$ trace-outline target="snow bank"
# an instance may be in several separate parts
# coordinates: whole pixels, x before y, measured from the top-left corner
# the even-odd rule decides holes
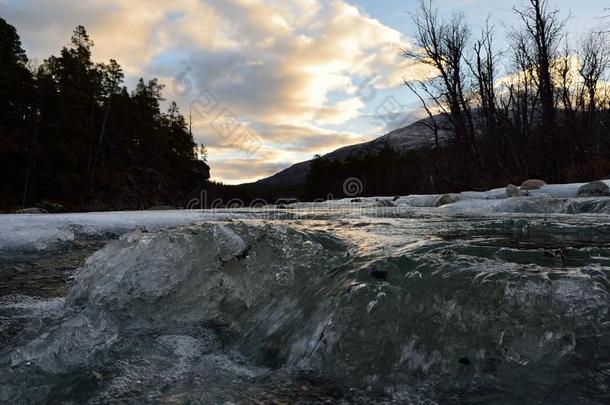
[[[242,216],[238,211],[232,212],[212,212],[185,210],[173,211],[139,211],[57,214],[14,214],[0,215],[0,251],[39,251],[52,250],[68,246],[77,239],[91,237],[100,238],[107,236],[115,236],[138,229],[155,230],[205,221],[224,220]]]
[[[454,203],[445,205],[438,209],[441,211],[475,215],[485,215],[501,213],[579,214],[583,213],[600,214],[610,214],[610,197],[577,197],[579,188],[588,183],[571,183],[569,184],[554,184],[546,185],[537,190],[527,191],[528,195],[523,197],[508,197],[505,187],[493,189],[488,191],[467,191],[455,194],[460,200]],[[432,208],[441,194],[432,194],[430,195],[412,195],[395,198],[389,197],[369,197],[347,198],[321,202],[299,203],[290,204],[290,208],[298,210],[313,209],[327,209],[372,208],[379,207],[379,201],[388,200],[401,209],[410,208]],[[610,180],[603,180],[604,183],[610,186]]]
[[[292,209],[298,210],[319,209],[337,209],[359,207],[363,208],[370,207],[378,207],[380,201],[389,201],[396,204],[394,197],[382,196],[378,196],[376,197],[354,197],[323,201],[305,202],[297,202],[287,205]],[[407,197],[399,197],[402,198],[409,198]]]
[[[435,201],[442,195],[411,195],[409,196],[404,196],[395,201],[395,205],[406,205],[412,207],[433,207]]]
[[[67,247],[79,239],[112,237],[141,228],[148,230],[158,230],[176,226],[231,219],[258,218],[267,218],[271,212],[279,213],[274,208],[258,210],[254,209],[198,210],[111,212],[63,214],[42,214],[0,215],[0,251],[35,252],[51,250]],[[586,183],[545,185],[538,190],[530,191],[527,197],[508,197],[504,187],[482,192],[468,191],[457,194],[461,198],[458,202],[440,207],[439,212],[454,212],[475,215],[484,215],[500,213],[553,213],[576,214],[585,213],[610,214],[610,197],[599,197],[577,198],[578,189]],[[393,210],[394,205],[400,209],[421,208],[432,208],[440,195],[411,195],[397,198],[391,197],[366,197],[348,198],[318,202],[301,202],[290,204],[286,207],[295,215],[306,210],[340,210],[356,208],[377,209],[383,208]],[[390,200],[392,204],[380,204]],[[610,186],[610,180],[603,181]]]
[[[577,197],[579,188],[588,183],[572,183],[568,184],[556,184],[546,185],[537,190],[528,191],[529,196],[521,197],[508,197],[505,187],[482,192],[468,191],[456,194],[460,200],[455,203],[446,205],[440,208],[444,211],[483,215],[498,213],[553,213],[576,214],[584,213],[605,214],[610,214],[610,197],[591,197],[581,198]],[[398,205],[404,205],[412,207],[433,207],[436,200],[441,195],[413,195],[411,196],[401,197],[394,202]],[[603,180],[604,183],[610,186],[610,180]]]
[[[538,190],[529,191],[530,195],[535,196],[546,196],[558,198],[577,198],[577,193],[579,188],[588,183],[572,183],[570,184],[562,184],[546,185]],[[610,185],[610,181],[603,181],[607,184]]]
[[[453,204],[440,207],[441,210],[466,214],[473,214],[484,215],[498,213],[538,213],[542,214],[559,213],[567,213],[569,205],[569,199],[559,199],[541,196],[536,197],[515,197],[498,200],[466,199]]]

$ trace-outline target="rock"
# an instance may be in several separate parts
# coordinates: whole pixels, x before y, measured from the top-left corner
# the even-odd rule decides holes
[[[46,214],[49,212],[41,208],[33,207],[32,208],[28,208],[22,209],[15,211],[16,214]]]
[[[370,275],[374,278],[381,281],[385,281],[387,277],[388,273],[387,270],[383,269],[374,269],[370,271]]]
[[[51,213],[61,213],[66,212],[66,211],[65,207],[61,204],[44,200],[39,204],[38,203],[38,208],[39,208]]]
[[[397,195],[396,197],[395,195],[392,201],[394,202],[400,199],[400,196]]]
[[[528,194],[513,184],[509,184],[506,188],[506,193],[508,197],[520,197],[525,196]]]
[[[386,263],[377,261],[379,262],[374,262],[370,264],[365,268],[360,270],[359,272],[361,275],[366,277],[365,274],[374,279],[378,281],[386,281],[388,277],[390,270],[394,267],[391,265],[387,265]]]
[[[362,202],[362,199],[358,198],[355,198],[350,201],[353,203],[358,203]]]
[[[520,186],[521,190],[537,190],[546,185],[546,182],[542,180],[538,179],[529,179],[525,181]]]
[[[395,205],[392,201],[388,200],[379,200],[375,203],[375,207],[395,207]]]
[[[461,199],[459,195],[455,194],[447,194],[440,196],[434,203],[434,207],[439,207],[450,204],[458,202]]]
[[[161,205],[156,205],[158,206],[153,206],[147,209],[150,211],[162,211],[173,210],[177,210],[177,208],[171,206]]]
[[[605,183],[601,181],[593,181],[582,186],[578,189],[577,193],[577,197],[603,197],[610,196],[610,187]]]

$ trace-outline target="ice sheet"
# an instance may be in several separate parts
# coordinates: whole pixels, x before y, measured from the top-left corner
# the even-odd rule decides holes
[[[137,229],[155,230],[205,221],[222,220],[239,217],[239,211],[231,212],[218,212],[195,210],[176,210],[172,211],[133,211],[59,214],[12,214],[0,215],[0,251],[12,250],[35,251],[40,251],[57,248],[72,243],[77,237],[102,237],[106,235],[119,235]]]

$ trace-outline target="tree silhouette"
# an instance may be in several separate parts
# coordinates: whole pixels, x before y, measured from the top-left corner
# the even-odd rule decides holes
[[[59,202],[70,209],[110,209],[143,208],[162,204],[183,205],[192,191],[200,188],[209,176],[209,167],[195,155],[193,137],[175,103],[171,103],[167,113],[162,112],[163,87],[156,78],[148,81],[141,79],[131,94],[123,85],[124,75],[121,67],[115,60],[96,64],[90,59],[94,44],[83,26],[76,27],[69,44],[60,51],[59,56],[51,56],[32,73],[27,68],[27,58],[14,28],[0,18],[0,136],[3,181],[0,187],[0,205],[6,209],[49,201]]]

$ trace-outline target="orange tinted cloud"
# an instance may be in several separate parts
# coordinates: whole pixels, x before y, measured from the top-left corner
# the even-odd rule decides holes
[[[78,24],[85,25],[96,44],[93,57],[100,62],[115,57],[130,76],[160,77],[169,85],[165,95],[168,100],[176,99],[184,113],[200,89],[207,89],[248,128],[252,129],[266,150],[275,148],[282,153],[257,159],[234,160],[239,170],[230,168],[230,161],[214,156],[213,148],[240,152],[240,145],[228,145],[216,136],[206,121],[195,117],[194,128],[198,140],[211,146],[210,161],[215,177],[237,180],[240,172],[243,179],[249,179],[295,162],[290,160],[369,139],[366,134],[354,134],[339,127],[363,115],[366,103],[357,96],[357,86],[362,77],[378,76],[374,86],[381,88],[400,85],[403,75],[412,78],[428,74],[419,67],[405,66],[396,44],[407,47],[409,42],[401,33],[372,18],[344,0],[130,0],[57,0],[52,2],[39,0],[0,1],[2,15],[17,27],[29,52],[40,57],[56,53],[69,39],[72,27]],[[189,94],[172,94],[171,80],[188,66],[193,89]]]

